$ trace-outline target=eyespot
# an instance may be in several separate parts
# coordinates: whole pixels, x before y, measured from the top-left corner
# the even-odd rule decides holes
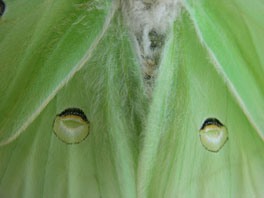
[[[218,119],[214,118],[209,118],[205,120],[199,132],[200,138],[200,140],[203,146],[209,151],[214,152],[218,152],[224,145],[228,139],[228,133],[227,129]]]
[[[5,3],[1,0],[0,1],[0,15],[1,17],[4,13],[5,9]]]
[[[62,141],[67,144],[77,144],[81,142],[86,139],[86,138],[89,134],[89,122],[86,116],[82,110],[77,108],[70,108],[65,110],[61,113],[57,115],[56,115],[53,126],[53,130],[56,136]]]

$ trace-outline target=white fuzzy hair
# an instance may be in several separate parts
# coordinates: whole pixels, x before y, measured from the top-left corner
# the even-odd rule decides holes
[[[135,43],[135,47],[142,66],[142,74],[144,78],[147,95],[151,96],[151,94],[160,60],[160,55],[162,52],[165,40],[168,33],[175,19],[179,15],[180,11],[181,0],[132,0],[128,1],[124,1],[122,6],[123,8],[123,12],[127,22],[127,24],[131,31],[134,38]],[[159,43],[153,47],[153,40],[154,38],[154,42]],[[152,33],[152,40],[150,37]],[[146,78],[147,75],[150,78]]]

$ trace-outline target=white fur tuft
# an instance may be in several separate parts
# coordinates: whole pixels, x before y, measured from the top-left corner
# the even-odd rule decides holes
[[[168,33],[175,19],[180,12],[181,0],[155,0],[157,1],[149,0],[133,0],[129,1],[124,1],[123,7],[123,11],[128,25],[131,31],[134,38],[135,43],[135,47],[137,51],[142,67],[142,74],[144,79],[147,95],[151,96],[152,91],[160,60],[160,55],[163,49],[164,44]]]

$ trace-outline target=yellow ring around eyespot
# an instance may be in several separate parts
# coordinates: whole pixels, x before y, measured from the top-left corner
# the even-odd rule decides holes
[[[77,115],[67,115],[63,116],[58,116],[64,119],[68,119],[79,120],[81,122],[87,122],[83,120],[83,118]]]
[[[221,128],[219,126],[212,124],[213,125],[208,125],[203,128],[202,130],[210,129],[215,128]]]

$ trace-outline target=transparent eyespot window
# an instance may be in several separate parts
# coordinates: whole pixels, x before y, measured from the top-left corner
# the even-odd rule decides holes
[[[214,118],[209,118],[205,120],[199,132],[201,144],[209,151],[214,152],[218,152],[224,145],[228,139],[228,132],[226,126],[223,125],[218,119]]]
[[[86,138],[89,134],[89,122],[86,116],[82,110],[77,108],[70,108],[65,110],[61,113],[57,115],[56,115],[53,126],[53,130],[56,136],[62,141],[67,144],[76,144],[80,143],[86,139]]]

